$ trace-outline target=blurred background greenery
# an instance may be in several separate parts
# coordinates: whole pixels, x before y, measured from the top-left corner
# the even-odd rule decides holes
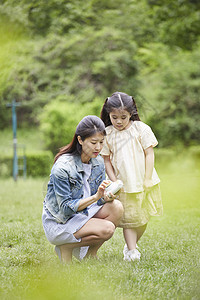
[[[152,127],[159,141],[159,148],[181,148],[198,145],[200,138],[200,124],[199,120],[200,104],[199,98],[200,92],[200,2],[196,0],[137,0],[84,0],[51,0],[47,1],[41,0],[0,0],[0,105],[1,153],[12,151],[11,117],[11,110],[5,106],[14,99],[21,102],[21,106],[17,108],[18,128],[22,130],[18,136],[19,140],[24,138],[26,132],[26,143],[31,145],[32,150],[50,150],[54,155],[58,148],[68,143],[73,135],[74,129],[78,122],[84,115],[91,114],[99,115],[103,103],[106,97],[117,91],[123,91],[135,97],[141,119]],[[34,134],[38,138],[36,144],[32,143]]]
[[[65,299],[67,294],[68,299],[199,299],[199,215],[200,125],[199,121],[200,103],[200,2],[195,0],[19,0],[0,0],[0,200],[1,204],[0,217],[0,299]],[[122,254],[124,243],[121,229],[117,229],[115,236],[99,250],[100,261],[73,262],[72,268],[65,268],[59,264],[51,246],[45,238],[41,222],[41,209],[53,156],[59,148],[70,141],[76,125],[84,115],[92,114],[99,115],[105,98],[116,91],[125,92],[135,97],[141,120],[150,125],[159,141],[159,146],[156,150],[156,165],[161,181],[164,209],[164,216],[152,219],[141,243],[142,258],[140,264],[124,264]],[[17,108],[18,126],[18,144],[26,144],[27,170],[29,177],[42,177],[15,181],[9,178],[12,174],[12,138],[11,109],[5,106],[14,99],[22,104]]]

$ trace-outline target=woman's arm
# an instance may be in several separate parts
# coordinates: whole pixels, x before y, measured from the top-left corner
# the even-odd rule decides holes
[[[86,208],[86,207],[99,200],[101,198],[98,198],[96,194],[94,195],[93,195],[84,199],[81,199],[79,203],[79,205],[77,211],[80,211]]]
[[[82,210],[91,204],[97,201],[101,198],[103,197],[105,202],[109,202],[113,201],[116,197],[117,196],[111,195],[109,198],[105,193],[105,189],[109,182],[109,181],[104,180],[100,185],[98,188],[97,193],[91,196],[84,199],[81,199],[79,203],[78,210],[76,211],[80,211]]]
[[[104,192],[106,187],[109,182],[110,181],[103,180],[103,181],[99,186],[97,190],[96,194],[93,195],[84,199],[72,199],[72,193],[69,181],[68,175],[64,170],[60,169],[57,169],[52,176],[54,191],[59,207],[62,208],[63,212],[64,212],[65,216],[70,216],[78,211],[82,210],[91,204],[97,201],[101,198],[103,197],[105,202],[113,201],[114,199],[114,194],[113,197],[108,197]]]
[[[153,170],[154,166],[154,151],[152,146],[151,146],[144,150],[145,156],[145,175],[144,184],[144,188],[147,189],[151,188],[153,186],[152,177]]]
[[[103,154],[104,161],[106,172],[108,176],[111,181],[116,181],[117,179],[112,165],[110,160],[110,156],[104,156]]]

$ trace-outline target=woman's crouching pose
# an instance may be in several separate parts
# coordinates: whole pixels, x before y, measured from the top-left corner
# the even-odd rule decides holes
[[[112,237],[116,227],[119,223],[123,213],[123,207],[113,194],[107,196],[105,190],[108,181],[105,180],[105,169],[103,160],[99,154],[102,148],[105,132],[105,127],[102,121],[96,116],[86,116],[78,125],[72,142],[68,145],[62,148],[55,158],[54,164],[52,168],[47,190],[47,194],[44,201],[43,213],[42,217],[43,225],[46,236],[50,243],[56,245],[55,249],[60,259],[65,262],[70,262],[73,255],[80,260],[89,256],[96,257],[98,250],[104,242]]]

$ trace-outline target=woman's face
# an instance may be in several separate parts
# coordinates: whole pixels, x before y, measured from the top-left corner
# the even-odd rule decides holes
[[[82,147],[81,159],[83,163],[88,163],[88,161],[92,158],[93,158],[97,157],[100,152],[101,151],[103,146],[104,136],[102,133],[99,132],[94,135],[85,139],[86,140],[82,141],[80,136],[78,136],[78,140]]]

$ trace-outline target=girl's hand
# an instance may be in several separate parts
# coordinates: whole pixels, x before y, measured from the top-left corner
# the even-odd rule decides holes
[[[146,191],[149,191],[153,186],[153,184],[152,179],[147,179],[145,178],[143,186]]]

